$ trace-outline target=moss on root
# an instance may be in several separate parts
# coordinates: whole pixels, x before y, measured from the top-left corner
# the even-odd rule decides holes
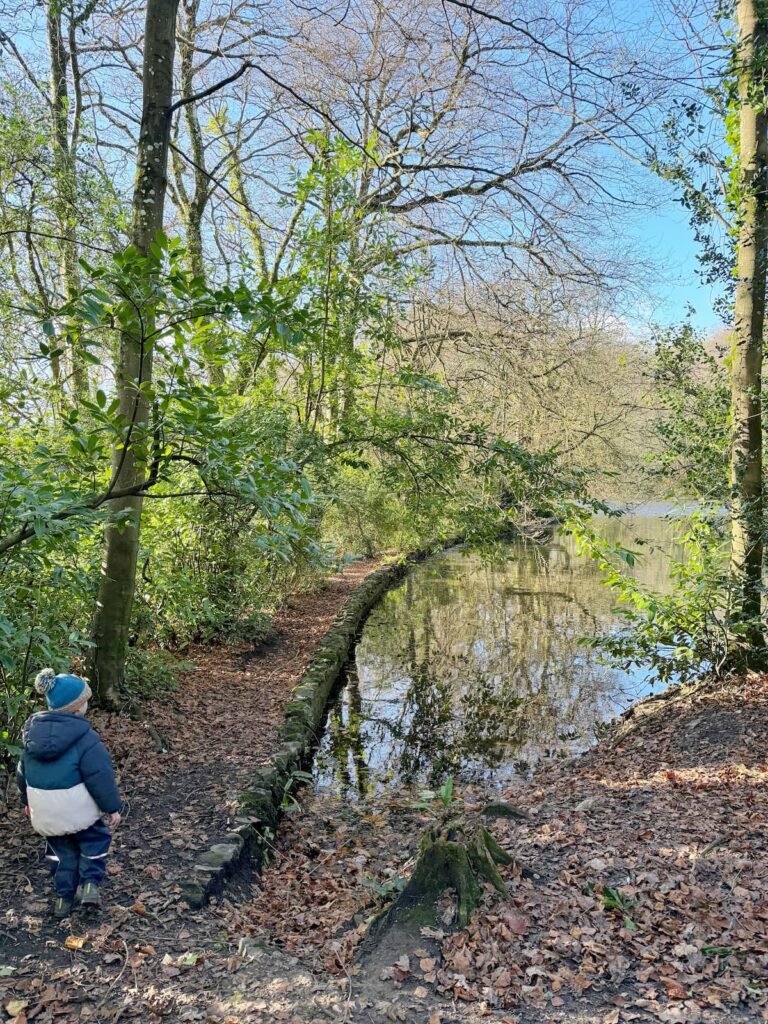
[[[457,902],[456,924],[461,928],[466,926],[479,903],[485,883],[490,883],[504,896],[508,891],[497,866],[513,863],[514,858],[502,849],[487,829],[479,822],[468,823],[458,820],[427,830],[422,840],[417,864],[407,885],[387,910],[372,925],[365,945],[368,949],[393,929],[417,935],[422,927],[435,925],[437,920],[437,903],[447,890],[454,890]]]

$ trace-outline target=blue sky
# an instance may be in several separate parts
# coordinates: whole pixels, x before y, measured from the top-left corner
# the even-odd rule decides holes
[[[720,290],[703,284],[698,273],[697,248],[686,210],[676,198],[679,194],[675,186],[656,180],[655,185],[649,172],[648,188],[654,195],[654,206],[641,212],[626,230],[653,269],[654,280],[648,284],[655,297],[650,303],[638,302],[631,320],[640,326],[651,321],[664,325],[678,322],[686,317],[690,305],[695,311],[691,318],[695,327],[706,333],[722,327],[722,322],[713,310]],[[691,95],[698,100],[697,88],[703,83],[711,85],[717,80],[718,61],[716,55],[723,42],[721,21],[713,16],[713,5],[696,2],[680,7],[655,0],[609,0],[604,10],[614,37],[620,41],[624,35],[636,45],[644,41],[650,66],[658,59],[660,68],[669,66],[683,82],[690,78]],[[706,130],[699,140],[718,152],[722,144],[722,127],[718,120],[706,125],[706,114],[702,113]],[[688,39],[693,31],[700,47],[711,43],[712,53],[706,61],[691,60]],[[658,109],[650,120],[658,127]],[[679,98],[687,98],[684,86]]]
[[[708,332],[723,325],[713,309],[718,290],[702,284],[698,273],[697,248],[688,219],[688,212],[679,204],[670,199],[660,205],[654,213],[646,213],[631,232],[643,249],[647,250],[660,274],[660,280],[652,286],[656,300],[650,304],[647,313],[638,311],[641,319],[652,319],[660,323],[672,323],[684,319],[689,305],[696,310],[691,320],[696,328]]]

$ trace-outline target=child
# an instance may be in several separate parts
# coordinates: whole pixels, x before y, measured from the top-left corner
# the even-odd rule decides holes
[[[54,917],[60,920],[69,916],[77,893],[83,907],[98,908],[101,902],[99,887],[105,875],[111,833],[102,820],[104,814],[113,828],[120,824],[122,804],[110,757],[102,741],[85,718],[91,691],[87,682],[77,676],[55,673],[47,667],[36,676],[35,689],[46,697],[49,710],[32,716],[23,727],[23,752],[17,768],[17,779],[22,800],[33,828],[47,839],[46,855],[58,895],[54,907]]]

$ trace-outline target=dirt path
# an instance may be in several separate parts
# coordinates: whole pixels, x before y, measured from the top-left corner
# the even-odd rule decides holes
[[[103,922],[79,951],[65,948],[66,939],[85,935],[85,923],[77,917],[60,928],[49,921],[50,884],[41,858],[41,846],[14,800],[0,810],[0,992],[6,1001],[27,1001],[26,989],[33,981],[35,997],[45,990],[49,996],[35,1014],[26,1013],[27,1019],[67,1021],[93,1016],[93,996],[118,1006],[124,999],[126,984],[139,977],[139,967],[163,956],[162,948],[205,944],[222,929],[215,913],[192,915],[180,901],[178,881],[189,875],[195,854],[223,837],[230,828],[234,794],[245,786],[254,769],[266,763],[273,748],[284,705],[317,646],[351,592],[379,565],[360,561],[330,579],[324,590],[291,598],[275,620],[276,642],[255,654],[249,649],[198,649],[189,654],[196,667],[181,682],[180,688],[147,706],[146,717],[169,741],[170,751],[161,753],[144,725],[125,717],[96,715],[95,722],[113,754],[127,806],[126,818],[116,833],[106,897],[109,908]],[[68,982],[68,969],[73,968],[78,997],[69,1017],[54,1010],[63,1003],[47,984],[53,980]],[[156,948],[157,958],[136,950],[136,944]],[[118,987],[115,966],[123,973]]]

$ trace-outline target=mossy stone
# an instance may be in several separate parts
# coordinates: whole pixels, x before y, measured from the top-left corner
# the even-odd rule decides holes
[[[236,829],[228,835],[236,835],[240,837],[244,845],[249,843],[255,839],[257,835],[257,831],[252,822],[246,818],[244,819],[239,817],[235,820],[238,822]]]
[[[277,825],[278,813],[276,803],[276,798],[273,792],[260,789],[251,789],[240,794],[239,806],[251,816],[273,828]]]
[[[186,881],[181,883],[181,894],[186,903],[193,909],[198,909],[203,907],[207,901],[207,894],[206,887],[198,881]]]
[[[195,868],[199,870],[209,870],[214,871],[230,867],[237,858],[241,847],[234,843],[220,843],[214,845],[200,856],[195,864]]]
[[[236,830],[227,833],[225,837],[225,845],[234,846],[238,854],[242,852],[245,846],[245,841],[246,837]]]

